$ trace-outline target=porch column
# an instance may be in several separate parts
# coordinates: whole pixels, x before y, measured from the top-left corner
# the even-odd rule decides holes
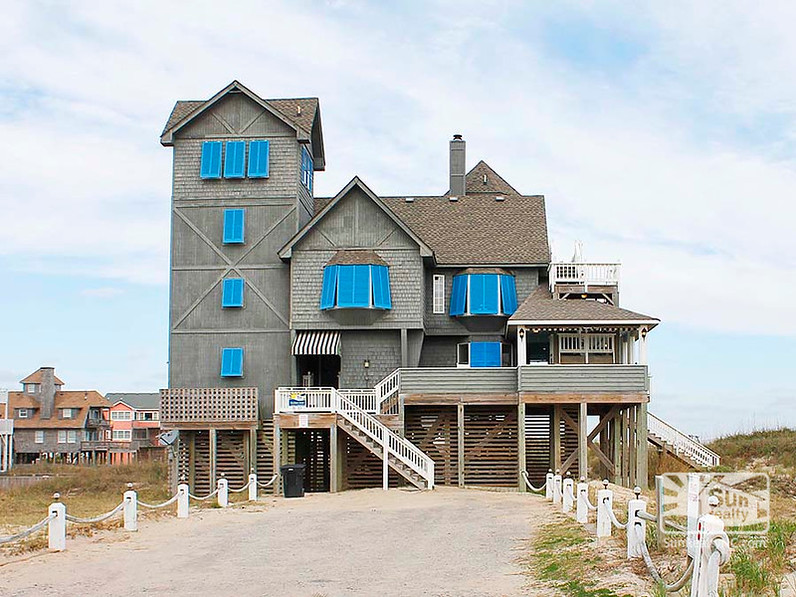
[[[553,406],[553,411],[551,421],[551,448],[552,452],[551,457],[551,467],[555,473],[560,473],[561,465],[561,407],[558,403]]]
[[[640,403],[638,410],[638,426],[637,467],[637,484],[643,489],[647,489],[649,485],[648,480],[648,434],[647,403]]]
[[[217,429],[209,429],[209,467],[210,485],[211,489],[215,487],[216,481],[217,440]]]
[[[281,429],[277,423],[275,416],[274,418],[273,447],[273,470],[274,474],[281,475],[280,471],[281,461],[281,451],[282,437]],[[279,478],[275,481],[274,494],[278,496],[280,492],[281,478]]]
[[[642,327],[639,331],[640,342],[639,349],[639,364],[646,365],[647,363],[647,343],[646,339],[648,331],[646,327]]]
[[[401,362],[401,368],[408,368],[408,333],[406,328],[401,328],[400,331]]]
[[[588,435],[587,426],[587,408],[588,406],[586,402],[579,403],[578,428],[578,477],[588,478],[588,452],[587,439]]]
[[[339,476],[338,447],[338,427],[336,423],[330,427],[329,447],[330,449],[330,492],[335,493],[339,491],[338,480]]]
[[[520,491],[522,492],[526,491],[526,488],[522,473],[527,469],[526,456],[525,423],[525,403],[519,401],[518,408],[518,464],[519,468],[518,475],[518,486]]]
[[[517,331],[517,362],[518,366],[527,364],[527,332],[526,328],[521,326]]]
[[[460,402],[457,406],[457,460],[458,482],[458,487],[464,487],[465,483],[465,478],[464,467],[465,463],[464,454],[464,442],[465,437],[464,428],[464,404]]]

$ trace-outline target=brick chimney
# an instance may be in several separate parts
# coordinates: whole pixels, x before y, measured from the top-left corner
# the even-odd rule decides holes
[[[466,144],[461,134],[455,134],[450,142],[450,197],[456,197],[466,195],[465,172],[465,150]]]
[[[41,406],[41,411],[40,415],[41,419],[48,419],[52,418],[54,409],[55,389],[55,376],[53,367],[41,367],[41,381],[39,398]]]

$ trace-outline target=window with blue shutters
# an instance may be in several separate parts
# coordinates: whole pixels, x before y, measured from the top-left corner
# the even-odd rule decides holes
[[[243,360],[244,352],[243,348],[237,347],[233,348],[222,348],[221,371],[221,377],[243,377]]]
[[[222,308],[228,308],[243,307],[244,281],[242,278],[228,278],[223,280],[222,297]]]
[[[501,367],[501,342],[472,342],[470,345],[470,367]]]
[[[200,176],[203,179],[217,179],[221,177],[221,167],[222,145],[221,141],[205,141],[202,146]]]
[[[267,178],[269,175],[269,141],[265,140],[251,141],[249,145],[248,178]]]
[[[517,303],[515,279],[512,275],[489,273],[474,273],[470,274],[461,274],[454,277],[450,301],[450,316],[479,315],[511,315],[516,311]]]
[[[301,166],[301,182],[312,195],[313,189],[313,182],[314,166],[312,157],[306,147],[302,147]]]
[[[223,232],[223,244],[240,244],[244,243],[245,209],[224,209]]]
[[[245,153],[246,145],[245,141],[227,141],[225,149],[224,174],[224,178],[244,178],[244,173]]]
[[[388,267],[383,265],[328,265],[324,269],[320,306],[322,310],[337,308],[369,308],[390,310],[392,306]]]

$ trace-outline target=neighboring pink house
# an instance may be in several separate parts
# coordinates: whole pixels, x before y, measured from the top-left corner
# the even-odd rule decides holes
[[[105,395],[112,405],[110,409],[110,417],[112,440],[116,447],[111,456],[111,462],[115,464],[128,462],[145,452],[149,453],[151,448],[156,448],[160,445],[158,439],[160,432],[160,393],[112,393]]]

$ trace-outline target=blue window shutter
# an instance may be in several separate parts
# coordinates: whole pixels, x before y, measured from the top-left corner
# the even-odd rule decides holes
[[[224,178],[243,178],[244,174],[245,141],[231,141],[226,143],[226,152],[224,164]]]
[[[240,278],[228,278],[223,281],[222,302],[222,308],[235,307],[243,307],[244,280]]]
[[[244,243],[245,212],[243,209],[224,209],[223,234],[223,244],[240,244]]]
[[[501,367],[501,342],[474,342],[470,344],[470,367]]]
[[[248,177],[253,178],[267,178],[269,175],[269,140],[262,140],[260,141],[251,141],[249,149]]]
[[[458,275],[453,278],[452,288],[450,300],[450,316],[456,316],[463,315],[465,310],[465,306],[467,287],[467,275]]]
[[[498,314],[498,274],[470,274],[470,314]]]
[[[221,178],[221,161],[222,143],[219,141],[205,141],[202,146],[200,173],[201,178],[206,179]]]
[[[502,307],[503,313],[507,315],[513,314],[517,308],[517,299],[515,279],[513,276],[507,275],[501,275],[500,278],[501,287]]]
[[[391,309],[391,295],[389,279],[389,271],[386,266],[378,265],[371,265],[372,288],[373,294],[373,307],[381,309]]]
[[[369,265],[355,265],[351,266],[346,266],[354,269],[354,294],[353,299],[356,307],[367,308],[371,306],[371,273]]]
[[[241,377],[243,374],[243,348],[222,348],[221,377]]]
[[[337,266],[338,270],[338,287],[337,306],[343,308],[351,308],[356,306],[354,298],[354,266],[350,265]]]
[[[329,265],[324,268],[323,281],[320,308],[323,310],[334,308],[335,306],[336,293],[338,277],[338,265]]]

